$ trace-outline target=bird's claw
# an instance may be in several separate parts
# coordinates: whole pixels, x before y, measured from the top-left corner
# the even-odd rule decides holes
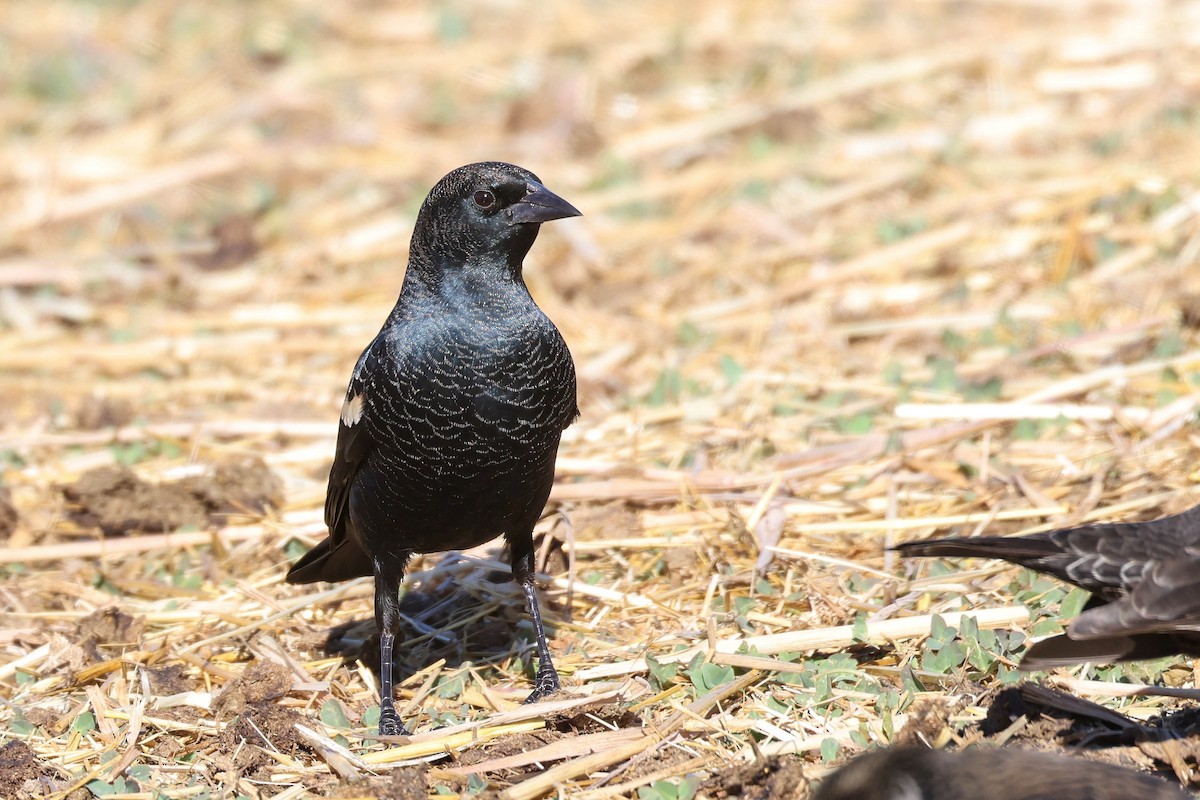
[[[558,691],[561,687],[558,675],[554,670],[545,672],[539,671],[535,679],[535,687],[533,691],[522,703],[529,704],[537,702]]]
[[[401,723],[397,713],[394,708],[382,710],[379,721],[379,734],[382,736],[394,736],[409,735],[409,731]]]

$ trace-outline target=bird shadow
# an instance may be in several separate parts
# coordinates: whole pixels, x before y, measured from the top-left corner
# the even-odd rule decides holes
[[[441,659],[448,670],[467,665],[498,667],[514,659],[520,659],[522,673],[531,680],[535,674],[535,640],[522,593],[507,569],[493,569],[486,563],[471,567],[473,561],[458,554],[447,554],[431,569],[411,575],[400,601],[401,628],[394,654],[394,675],[398,684]],[[322,648],[325,656],[362,661],[378,678],[380,665],[379,636],[374,616],[350,620],[329,629]],[[544,592],[539,592],[540,606],[548,623],[562,618],[566,608]],[[488,558],[507,561],[507,553],[493,551]],[[448,564],[458,568],[446,570]]]
[[[1087,748],[1137,747],[1156,742],[1193,738],[1200,732],[1200,709],[1189,707],[1167,712],[1157,717],[1144,720],[1135,719],[1086,699],[1039,684],[1027,682],[1000,691],[996,694],[980,727],[985,736],[1000,734],[1020,717],[1025,717],[1030,726],[1022,733],[1027,738],[1057,739],[1064,744]]]

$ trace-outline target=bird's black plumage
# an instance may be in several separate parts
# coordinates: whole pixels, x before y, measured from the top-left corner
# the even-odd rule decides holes
[[[996,558],[1043,572],[1092,592],[1092,596],[1081,615],[1070,623],[1065,634],[1033,644],[1020,663],[1024,670],[1089,661],[1120,662],[1177,654],[1200,655],[1200,506],[1182,513],[1152,521],[1086,525],[1018,537],[951,538],[905,543],[894,548],[904,555]]]
[[[534,588],[532,530],[550,493],[561,432],[577,417],[575,366],[562,336],[531,298],[522,277],[523,261],[543,222],[580,214],[575,208],[545,188],[534,174],[510,164],[487,162],[460,167],[439,181],[422,204],[413,232],[407,271],[395,307],[354,368],[343,406],[334,462],[329,477],[325,515],[330,534],[290,568],[288,582],[338,581],[373,574],[376,582],[376,615],[381,634],[381,734],[403,732],[392,700],[392,651],[399,626],[398,593],[404,569],[411,554],[470,548],[503,534],[510,545],[513,574],[524,590],[538,641],[539,665],[533,699],[558,689],[559,680],[550,658]]]
[[[1185,800],[1189,797],[1182,789],[1161,779],[1111,764],[1019,748],[976,748],[953,752],[914,747],[890,747],[862,754],[825,779],[817,789],[813,800],[1033,800]]]

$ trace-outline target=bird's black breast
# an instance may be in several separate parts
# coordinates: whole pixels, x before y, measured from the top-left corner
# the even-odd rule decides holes
[[[360,360],[347,402],[359,391],[362,401],[361,423],[374,446],[362,463],[350,489],[350,516],[369,551],[390,547],[423,552],[470,547],[515,528],[532,525],[549,495],[560,432],[577,416],[574,363],[559,332],[531,301],[494,308],[405,308],[393,317]]]

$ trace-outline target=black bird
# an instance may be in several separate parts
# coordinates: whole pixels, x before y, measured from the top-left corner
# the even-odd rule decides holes
[[[381,735],[404,733],[393,702],[393,649],[399,628],[399,591],[405,567],[412,554],[471,548],[502,534],[510,546],[512,571],[523,590],[536,634],[539,666],[529,703],[560,688],[549,651],[535,593],[532,531],[551,490],[560,435],[578,416],[574,362],[560,333],[532,299],[522,277],[523,260],[538,235],[540,223],[581,214],[573,206],[544,187],[536,175],[514,165],[490,161],[457,168],[439,181],[422,204],[414,227],[407,270],[397,302],[378,335],[362,353],[353,372],[342,409],[334,463],[329,478],[324,518],[331,534],[291,567],[287,582],[339,581],[374,574],[375,612],[380,633]]]
[[[1188,800],[1189,796],[1181,788],[1155,777],[1111,764],[1019,748],[976,748],[954,752],[915,747],[890,747],[859,755],[820,784],[812,800],[1033,800]]]
[[[1090,661],[1115,662],[1148,659],[1177,654],[1200,656],[1200,505],[1182,513],[1152,521],[1085,525],[1019,537],[951,538],[904,543],[893,548],[904,555],[997,558],[1048,574],[1093,593],[1080,616],[1068,625],[1065,634],[1034,643],[1024,654],[1020,668],[1030,670]]]

